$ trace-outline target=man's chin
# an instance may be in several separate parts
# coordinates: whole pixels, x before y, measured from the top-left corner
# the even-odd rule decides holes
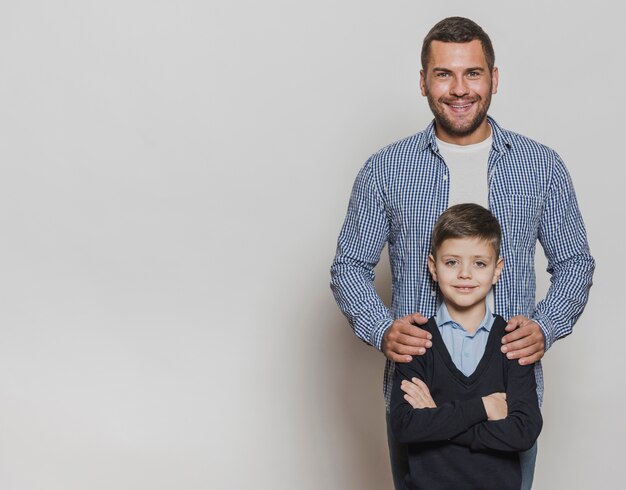
[[[448,134],[455,137],[465,137],[474,133],[483,123],[486,119],[486,116],[478,120],[464,121],[458,121],[454,122],[447,119],[442,119],[436,118],[436,123]]]

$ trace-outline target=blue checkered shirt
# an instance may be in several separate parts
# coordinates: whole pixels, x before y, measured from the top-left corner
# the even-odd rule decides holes
[[[381,149],[369,158],[357,175],[349,202],[347,215],[339,236],[336,255],[331,268],[331,288],[339,306],[360,339],[380,350],[383,335],[395,319],[418,311],[428,318],[435,314],[438,302],[438,291],[427,270],[431,231],[437,218],[448,206],[449,172],[438,150],[433,121],[425,130]],[[505,267],[494,290],[495,313],[507,319],[517,315],[527,316],[539,324],[545,337],[546,351],[557,340],[570,334],[587,301],[595,264],[589,252],[585,229],[569,174],[559,155],[551,149],[523,136],[501,128],[489,117],[493,138],[488,163],[489,207],[501,224],[503,235],[501,254],[505,259]],[[374,287],[374,270],[386,243],[388,247],[392,278],[392,299],[390,309],[382,302]],[[535,303],[536,284],[534,258],[537,239],[541,244],[547,258],[551,284],[545,299]],[[393,377],[394,364],[387,359],[384,380],[384,394],[388,407]],[[535,365],[539,400],[543,398],[543,376],[541,363]]]

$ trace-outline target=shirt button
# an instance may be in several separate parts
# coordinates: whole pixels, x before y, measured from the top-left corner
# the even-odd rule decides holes
[[[469,357],[469,353],[465,352],[464,355],[464,357]]]
[[[444,181],[447,181],[448,179],[448,175],[444,175],[443,178]]]

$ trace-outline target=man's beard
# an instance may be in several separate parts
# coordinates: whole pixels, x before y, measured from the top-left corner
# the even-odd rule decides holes
[[[460,137],[468,136],[478,129],[485,119],[491,102],[491,88],[485,100],[479,97],[471,102],[478,106],[478,110],[475,115],[471,120],[461,120],[459,125],[459,119],[451,119],[445,111],[445,103],[440,100],[435,100],[429,92],[427,92],[427,99],[431,110],[435,118],[436,124],[440,127],[447,133],[453,136]],[[468,99],[459,99],[455,102],[460,103]]]

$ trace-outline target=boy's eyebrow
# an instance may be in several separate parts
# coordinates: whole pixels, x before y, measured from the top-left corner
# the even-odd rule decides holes
[[[472,255],[471,258],[473,259],[477,259],[490,260],[494,258],[494,256],[490,255]],[[443,254],[439,256],[442,258],[458,258],[463,256],[461,255],[454,254],[450,253],[446,253],[448,254]]]

